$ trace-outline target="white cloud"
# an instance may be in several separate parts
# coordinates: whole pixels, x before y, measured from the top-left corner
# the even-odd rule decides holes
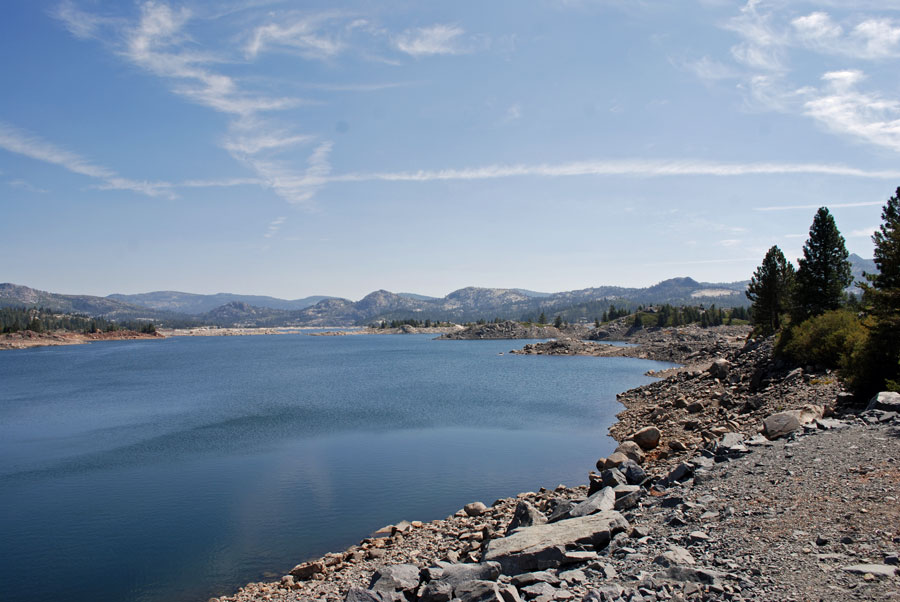
[[[854,230],[849,233],[849,237],[870,237],[878,230],[879,226],[877,225],[872,225],[871,227]]]
[[[282,216],[278,217],[269,224],[267,230],[264,235],[264,238],[270,238],[274,237],[286,220],[286,217]]]
[[[863,73],[853,70],[826,73],[822,78],[826,83],[825,89],[814,93],[812,98],[803,104],[803,109],[805,113],[833,132],[840,134],[846,134],[867,142],[900,152],[900,101],[884,97],[876,92],[865,93],[858,90],[856,86],[863,78]]]
[[[900,170],[867,170],[835,164],[771,163],[727,163],[696,160],[635,160],[586,161],[558,164],[521,165],[491,165],[472,168],[392,172],[353,173],[327,177],[327,182],[394,181],[422,182],[448,180],[475,180],[530,176],[540,177],[606,176],[657,177],[680,176],[734,176],[800,174],[834,175],[881,179],[900,179]]]
[[[421,56],[447,54],[458,54],[463,52],[458,43],[458,38],[464,33],[463,29],[453,25],[437,24],[432,26],[408,30],[396,38],[395,45],[401,51],[415,57]]]
[[[182,49],[182,29],[190,18],[190,12],[185,9],[174,11],[166,5],[147,2],[141,6],[141,16],[138,26],[124,30],[125,46],[121,53],[132,62],[158,76],[176,80],[173,91],[197,103],[221,112],[238,115],[250,115],[258,112],[280,110],[301,105],[301,99],[247,94],[241,90],[234,78],[209,70],[206,66],[219,60],[213,56]]]
[[[54,145],[40,138],[0,121],[0,148],[40,161],[59,166],[73,173],[86,176],[100,181],[98,188],[106,190],[128,190],[151,196],[163,196],[173,199],[172,184],[165,182],[152,182],[131,180],[120,176],[114,171],[106,167],[95,164],[77,154]]]
[[[717,80],[730,79],[738,77],[738,72],[731,67],[723,63],[705,56],[698,60],[685,63],[684,66],[698,77],[704,80],[714,81]]]
[[[253,32],[245,48],[246,55],[250,58],[255,58],[267,45],[297,50],[305,58],[319,59],[332,57],[345,49],[345,44],[335,36],[329,37],[321,35],[317,29],[324,17],[302,19],[288,25],[270,24],[258,27]],[[353,22],[349,27],[356,28]]]
[[[507,109],[502,120],[503,123],[508,123],[522,119],[523,113],[520,103],[515,103],[507,108]]]
[[[739,239],[725,239],[718,242],[719,245],[725,247],[731,247],[738,246],[742,241]]]
[[[236,157],[256,172],[265,186],[270,188],[281,197],[292,204],[308,204],[321,187],[328,182],[331,168],[328,158],[332,148],[332,142],[328,141],[319,144],[307,160],[307,168],[299,174],[287,161],[253,155],[237,155]]]
[[[71,1],[66,0],[50,11],[51,16],[63,22],[64,26],[75,36],[82,39],[96,37],[102,27],[115,23],[115,20],[87,13],[80,11]]]

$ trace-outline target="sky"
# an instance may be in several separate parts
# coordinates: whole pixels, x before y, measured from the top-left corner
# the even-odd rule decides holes
[[[852,253],[872,257],[871,234],[880,222],[881,207],[900,183],[900,0],[856,1],[599,0],[330,2],[259,0],[193,1],[5,0],[0,21],[0,280],[57,292],[101,295],[166,290],[260,294],[291,298],[322,294],[358,299],[376,289],[441,296],[464,286],[517,287],[550,292],[604,285],[645,286],[679,275],[711,282],[747,280],[772,244],[798,258],[817,207],[828,206]]]

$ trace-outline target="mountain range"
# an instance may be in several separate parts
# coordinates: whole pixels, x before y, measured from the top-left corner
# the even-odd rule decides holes
[[[226,326],[342,326],[363,325],[379,321],[410,318],[462,322],[496,318],[534,320],[543,312],[548,319],[559,315],[567,321],[592,321],[613,305],[630,308],[655,304],[739,306],[749,304],[744,293],[748,281],[724,283],[702,283],[689,278],[672,278],[646,288],[604,286],[554,293],[542,293],[521,289],[485,288],[467,287],[438,298],[410,293],[394,293],[383,290],[374,291],[358,301],[325,296],[315,296],[291,300],[262,296],[222,293],[207,295],[168,291],[161,291],[137,294],[114,294],[107,297],[57,294],[8,283],[0,284],[0,306],[39,306],[65,313],[76,313],[116,320],[149,320],[168,326],[203,324]],[[850,256],[854,279],[861,279],[863,271],[875,272],[875,263],[854,254]]]

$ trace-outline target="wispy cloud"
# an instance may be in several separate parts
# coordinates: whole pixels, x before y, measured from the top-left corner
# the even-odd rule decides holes
[[[286,217],[282,216],[273,220],[268,226],[267,230],[264,235],[264,238],[270,238],[274,237],[286,220]]]
[[[849,233],[849,237],[871,237],[878,229],[878,225],[872,225],[871,227],[854,230]]]
[[[163,196],[173,199],[172,184],[165,182],[138,181],[124,178],[111,169],[94,163],[78,154],[57,146],[38,137],[0,121],[0,148],[40,161],[59,166],[73,173],[99,180],[98,188],[106,190],[128,190],[151,196]]]
[[[822,78],[826,84],[824,90],[811,92],[812,98],[804,104],[804,112],[831,131],[841,134],[847,134],[861,140],[900,152],[900,101],[884,97],[876,92],[865,93],[859,90],[857,84],[863,80],[864,74],[857,70],[845,70],[825,73]]]
[[[329,18],[326,14],[320,16],[301,18],[289,24],[268,24],[254,29],[245,48],[245,52],[248,58],[254,58],[269,46],[292,49],[298,52],[306,58],[318,59],[329,58],[338,54],[345,49],[345,44],[336,35],[325,35],[318,30],[321,23]]]
[[[851,208],[858,207],[879,206],[883,204],[882,202],[852,202],[850,203],[824,203],[800,205],[781,205],[758,207],[752,208],[757,211],[775,211],[798,210],[817,209],[823,206],[831,208]],[[789,237],[792,235],[786,235]]]
[[[598,175],[605,176],[659,177],[670,176],[736,176],[763,175],[808,174],[849,176],[880,179],[895,179],[900,177],[900,170],[868,170],[835,164],[793,163],[726,163],[696,160],[636,160],[585,161],[559,164],[519,165],[492,165],[460,169],[454,169],[389,172],[355,173],[331,176],[326,180],[330,182],[369,181],[404,181],[421,182],[447,180],[477,180],[529,176],[555,177]]]
[[[520,120],[523,115],[523,111],[521,106],[519,103],[515,103],[510,106],[507,109],[502,120],[503,123],[509,123]]]
[[[6,183],[11,187],[18,189],[36,193],[43,194],[48,192],[48,190],[38,187],[24,180],[20,179],[15,179]]]
[[[395,38],[395,46],[401,51],[415,57],[432,55],[457,54],[464,52],[459,43],[459,37],[464,34],[464,30],[457,26],[444,24],[436,24],[436,25],[408,30]]]

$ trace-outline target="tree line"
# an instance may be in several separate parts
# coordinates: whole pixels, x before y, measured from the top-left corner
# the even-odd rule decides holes
[[[900,186],[895,193],[882,208],[882,222],[872,238],[875,246],[874,259],[879,273],[864,275],[864,280],[856,283],[862,290],[862,298],[858,300],[844,292],[853,282],[845,241],[827,207],[820,208],[815,215],[796,270],[777,245],[770,248],[752,277],[746,293],[752,304],[750,310],[755,335],[776,335],[776,353],[803,364],[837,368],[852,390],[863,396],[882,390],[900,390]]]
[[[20,307],[0,307],[0,333],[10,333],[28,330],[40,333],[49,331],[62,330],[74,332],[92,333],[101,332],[112,332],[120,330],[131,330],[153,334],[156,330],[153,322],[139,321],[113,322],[100,317],[93,317],[77,314],[59,314],[42,307]]]

